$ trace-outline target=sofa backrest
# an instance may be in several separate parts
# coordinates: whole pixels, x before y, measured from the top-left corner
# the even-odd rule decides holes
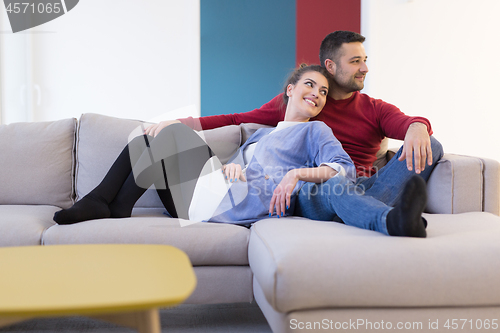
[[[70,207],[73,203],[72,189],[73,183],[74,144],[77,120],[73,118],[50,122],[15,123],[0,126],[0,204],[11,205],[52,205],[64,208]]]
[[[78,122],[75,118],[49,122],[18,123],[0,126],[0,204],[51,205],[67,208],[94,188],[102,179],[125,145],[134,137],[142,134],[142,127],[149,125],[142,121],[117,118],[96,114],[88,113],[82,115]],[[248,138],[259,128],[270,126],[255,124],[240,124],[198,132],[201,137],[206,141],[224,164]],[[148,191],[138,202],[136,207],[164,207],[153,189]]]

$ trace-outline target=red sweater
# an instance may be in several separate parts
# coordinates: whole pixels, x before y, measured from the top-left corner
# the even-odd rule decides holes
[[[369,176],[374,172],[373,165],[376,159],[376,154],[380,148],[381,141],[386,137],[403,140],[410,123],[419,122],[426,124],[430,135],[432,132],[430,123],[425,117],[411,117],[404,114],[395,106],[378,99],[374,99],[365,94],[354,92],[350,98],[343,100],[335,100],[329,97],[321,113],[310,120],[320,120],[330,127],[337,139],[341,142],[344,149],[352,159],[356,166],[359,176]],[[202,117],[198,119],[188,118],[178,119],[183,123],[196,130],[205,130],[233,124],[238,125],[242,123],[257,123],[274,126],[284,119],[286,107],[280,94],[261,107],[250,112]]]

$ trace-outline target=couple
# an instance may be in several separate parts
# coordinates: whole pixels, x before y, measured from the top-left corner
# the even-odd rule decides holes
[[[353,32],[337,31],[327,36],[321,45],[320,59],[326,71],[311,69],[306,73],[302,72],[300,79],[287,85],[284,96],[290,98],[287,104],[281,103],[281,94],[259,109],[243,114],[206,117],[199,119],[203,129],[244,122],[257,122],[274,125],[301,110],[306,113],[306,105],[314,110],[297,118],[290,118],[298,123],[292,128],[282,128],[286,122],[274,133],[267,135],[266,129],[257,131],[249,142],[258,141],[264,145],[253,145],[255,166],[263,167],[267,161],[258,156],[266,156],[265,151],[277,150],[278,146],[265,146],[265,139],[271,142],[292,143],[295,137],[301,136],[301,142],[307,142],[304,150],[311,154],[321,152],[315,144],[319,138],[326,138],[327,128],[321,122],[301,123],[309,118],[324,121],[333,131],[353,160],[360,176],[354,180],[353,166],[342,150],[330,148],[331,155],[325,160],[308,160],[316,163],[313,168],[297,168],[286,173],[281,179],[275,178],[275,190],[265,198],[254,196],[237,204],[243,209],[223,210],[217,215],[220,220],[239,220],[246,224],[263,212],[262,207],[258,210],[253,208],[251,204],[259,199],[261,207],[268,205],[267,211],[279,215],[295,208],[294,214],[320,220],[341,220],[345,223],[391,235],[425,237],[425,221],[420,217],[426,202],[425,182],[433,166],[442,154],[442,148],[436,140],[429,138],[430,124],[425,118],[406,116],[394,106],[358,93],[363,87],[364,77],[368,70],[366,66],[366,55],[362,44],[364,37]],[[62,224],[71,223],[94,218],[130,216],[130,212],[141,191],[129,190],[139,188],[135,180],[142,182],[146,176],[135,179],[131,172],[129,154],[127,146],[99,186],[68,210],[56,213],[55,221]],[[374,175],[372,165],[381,140],[386,136],[405,140],[403,147],[388,165]],[[158,191],[166,208],[172,215],[186,216],[187,208],[177,203],[183,201],[189,203],[176,188],[180,179],[178,175],[168,180],[170,190]],[[146,134],[156,136],[151,145],[174,132],[187,132],[182,125],[170,126],[168,131],[161,130],[172,122],[163,122],[146,129]],[[312,73],[325,89],[311,93],[310,98],[301,97],[297,88],[303,85],[312,88],[313,82],[303,82],[307,77],[307,73]],[[271,163],[288,164],[293,154],[267,154],[277,157]],[[224,170],[232,179],[238,175],[239,169],[230,163]],[[212,153],[208,148],[201,148],[199,155],[202,162],[211,159]],[[328,132],[329,146],[341,148],[332,133]],[[292,133],[290,141],[279,140],[279,136],[284,136],[286,132]],[[120,161],[128,161],[128,168],[115,167]],[[173,162],[166,160],[162,168],[172,168]],[[246,176],[248,181],[252,175],[250,164]],[[190,118],[181,121],[194,127]],[[245,211],[252,212],[253,216],[243,216]],[[431,167],[425,169],[426,160]],[[320,105],[326,108],[320,113]],[[200,162],[198,168],[203,168],[204,164]],[[361,187],[367,191],[360,193]],[[293,198],[297,202],[293,208]],[[114,180],[118,185],[111,186]]]

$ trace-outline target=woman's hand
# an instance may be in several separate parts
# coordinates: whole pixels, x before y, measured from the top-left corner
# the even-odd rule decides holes
[[[269,216],[272,216],[274,208],[276,208],[276,213],[278,217],[282,216],[285,212],[290,206],[290,201],[292,192],[296,185],[299,180],[298,174],[295,169],[288,172],[287,173],[275,189],[272,196],[269,208]]]
[[[225,175],[225,178],[230,180],[228,181],[232,182],[235,181],[239,179],[242,181],[246,182],[246,178],[242,171],[241,167],[239,164],[231,163],[227,164],[222,167],[222,171]]]
[[[164,128],[172,124],[177,123],[182,123],[178,120],[170,120],[166,121],[161,121],[160,123],[151,125],[145,128],[144,133],[144,134],[149,135],[154,137]]]

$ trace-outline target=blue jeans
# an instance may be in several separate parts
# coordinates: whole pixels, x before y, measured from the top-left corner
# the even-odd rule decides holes
[[[405,161],[397,161],[402,152],[402,146],[396,155],[382,168],[374,175],[370,177],[361,177],[357,179],[355,184],[351,182],[345,177],[338,175],[321,184],[306,183],[299,192],[294,211],[294,215],[301,216],[315,220],[332,221],[341,221],[348,225],[356,226],[360,228],[378,231],[387,234],[386,219],[387,214],[394,206],[401,194],[408,179],[415,175],[414,171],[408,171]],[[434,167],[443,155],[443,148],[437,140],[431,137],[431,146],[433,157],[433,162],[431,166],[426,165],[425,170],[419,174],[427,181]]]

